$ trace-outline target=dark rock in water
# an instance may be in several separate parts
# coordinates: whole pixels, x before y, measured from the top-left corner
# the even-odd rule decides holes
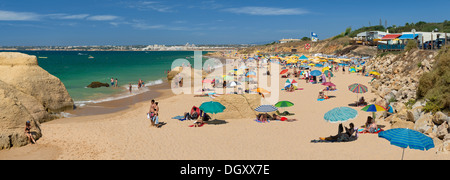
[[[107,83],[95,82],[93,82],[86,87],[91,88],[97,88],[105,86],[105,87],[109,87],[109,84]]]

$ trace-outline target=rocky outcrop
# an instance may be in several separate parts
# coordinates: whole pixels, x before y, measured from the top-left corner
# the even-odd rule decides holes
[[[218,119],[240,119],[245,118],[250,119],[254,119],[258,113],[258,112],[254,111],[257,107],[261,105],[261,96],[257,94],[229,94],[225,95],[219,96],[214,99],[214,101],[218,102],[225,106],[226,108],[223,113],[220,113],[216,115],[213,115],[213,118]]]
[[[95,82],[93,82],[86,87],[90,88],[94,88],[105,87],[109,87],[109,84],[107,83]]]
[[[414,50],[409,52],[405,52],[401,54],[390,54],[373,58],[367,62],[367,70],[375,70],[381,74],[379,77],[371,82],[372,87],[371,91],[375,93],[378,97],[378,98],[372,101],[376,102],[382,100],[386,103],[398,102],[405,103],[411,99],[415,99],[420,77],[421,77],[424,72],[428,72],[432,69],[432,65],[434,61],[434,57],[438,54],[433,51]]]
[[[0,80],[10,85],[23,92],[32,96],[42,104],[48,112],[59,112],[70,109],[73,109],[73,100],[69,95],[63,83],[57,78],[38,66],[36,57],[20,53],[2,52],[4,53],[0,53]]]
[[[425,100],[420,100],[415,103],[418,89],[419,81],[423,74],[432,71],[435,58],[438,53],[434,51],[413,50],[408,52],[404,52],[399,54],[388,54],[383,56],[379,56],[371,59],[367,62],[367,69],[378,71],[381,75],[376,79],[371,82],[372,87],[371,90],[378,96],[371,102],[384,106],[389,103],[396,113],[384,119],[391,124],[391,128],[406,128],[413,129],[433,138],[437,152],[450,152],[450,131],[449,126],[450,122],[450,118],[447,113],[442,112],[430,113],[424,112],[424,108],[426,104]],[[409,102],[415,102],[414,104],[409,104]]]
[[[398,112],[384,119],[387,121],[391,124],[391,128],[406,128],[413,129],[433,138],[435,145],[437,151],[442,152],[450,152],[450,130],[449,126],[450,122],[450,117],[448,114],[441,112],[431,113],[427,113],[421,110],[423,109],[422,102],[418,102],[411,107],[413,108],[408,108],[405,106],[397,106],[402,108],[398,110],[397,108]]]
[[[38,66],[36,57],[20,53],[2,52],[0,55],[0,142],[0,149],[9,148],[13,146],[19,146],[26,145],[28,141],[24,133],[25,122],[30,121],[32,126],[31,131],[33,136],[37,139],[42,136],[39,126],[40,123],[56,118],[54,114],[69,109],[73,109],[73,102],[64,86],[60,80]]]

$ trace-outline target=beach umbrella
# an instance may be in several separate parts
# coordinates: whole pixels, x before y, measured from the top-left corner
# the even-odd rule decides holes
[[[340,123],[345,122],[351,119],[354,119],[357,115],[358,114],[357,111],[351,108],[347,107],[337,107],[325,113],[324,118],[327,122],[334,123]]]
[[[361,109],[362,111],[371,112],[373,113],[373,119],[375,119],[375,113],[378,112],[385,111],[387,110],[383,107],[375,104],[370,104],[372,105],[369,105]]]
[[[212,83],[214,81],[210,79],[205,79],[201,82],[204,83]]]
[[[206,102],[202,103],[200,107],[199,108],[206,113],[210,113],[214,114],[223,112],[226,107],[222,105],[222,104],[218,102],[210,101],[211,102]]]
[[[324,82],[326,83],[322,83],[322,85],[327,86],[337,86],[333,83],[329,82]]]
[[[286,69],[284,71],[283,69],[280,73],[280,74],[284,74],[288,72],[290,70]]]
[[[403,148],[402,159],[403,160],[405,148],[409,147],[411,149],[422,150],[428,150],[435,147],[432,138],[429,137],[417,131],[409,129],[401,128],[396,128],[380,132],[378,135],[378,137],[387,139],[391,143],[389,144],[394,145]]]
[[[368,91],[368,90],[367,86],[357,83],[353,84],[348,87],[351,92],[359,94],[357,93],[364,93]],[[358,94],[357,97],[357,103],[359,99],[358,98]],[[358,104],[357,105],[358,107]]]
[[[326,72],[325,71],[330,69],[328,66],[323,68],[322,67],[322,72]]]
[[[253,90],[252,91],[260,93],[270,93],[270,92],[262,88],[258,88]]]
[[[311,76],[319,76],[323,73],[322,72],[318,70],[313,70],[315,71],[311,71],[310,75],[311,73]]]
[[[313,63],[311,63],[307,65],[311,66],[315,66],[315,64]]]
[[[232,81],[229,86],[232,87],[234,87],[238,85],[241,85],[241,83],[236,81]]]
[[[258,107],[255,109],[255,111],[260,112],[267,112],[265,113],[269,112],[273,112],[278,110],[277,108],[271,105],[262,105]]]
[[[356,83],[354,84],[353,84],[349,86],[348,87],[351,92],[356,93],[364,93],[368,91],[368,90],[367,86],[357,83]]]
[[[333,73],[329,70],[325,70],[324,74],[328,77],[331,77],[329,76],[334,77]]]
[[[222,78],[225,80],[234,80],[234,77],[232,76],[227,76],[227,75]]]
[[[252,71],[250,71],[245,75],[255,75],[256,77],[256,72]]]
[[[361,109],[362,111],[371,112],[376,112],[385,111],[387,110],[383,107],[375,104],[370,104],[372,105],[369,105],[365,107],[362,109]]]
[[[368,74],[379,75],[381,74],[375,71],[373,71]]]
[[[274,107],[290,107],[294,105],[295,104],[289,101],[280,101],[274,105],[276,106]]]

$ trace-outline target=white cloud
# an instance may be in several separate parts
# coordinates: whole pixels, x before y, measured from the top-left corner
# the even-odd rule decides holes
[[[224,11],[239,14],[259,15],[300,15],[309,13],[308,11],[298,8],[281,8],[263,7],[243,7],[239,8],[229,8],[222,10]]]
[[[155,11],[167,13],[168,12],[174,12],[176,11],[172,8],[176,7],[173,5],[166,5],[160,2],[152,1],[138,1],[140,2],[133,3],[127,6],[130,8],[133,8],[144,11],[145,10],[153,10]]]
[[[132,26],[137,29],[144,30],[157,29],[161,29],[166,27],[163,25],[151,25],[144,23],[132,23]]]
[[[65,15],[58,18],[60,19],[84,19],[90,15],[88,14],[77,14],[75,15]]]
[[[6,11],[0,10],[0,21],[35,21],[40,19],[41,17],[41,15],[35,13],[27,12],[20,12]]]
[[[97,15],[95,16],[91,16],[87,18],[87,20],[96,21],[110,21],[119,19],[120,17],[112,15]]]

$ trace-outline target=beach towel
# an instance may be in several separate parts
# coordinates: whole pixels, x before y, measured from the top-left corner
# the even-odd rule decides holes
[[[261,120],[255,119],[257,120],[253,120],[259,123],[269,123],[271,121],[267,120],[266,122],[259,121]]]
[[[198,127],[202,127],[205,123],[203,123],[198,126]],[[190,125],[189,127],[194,127],[194,125]]]
[[[317,99],[317,101],[324,101],[326,99]]]
[[[311,140],[311,143],[334,143],[338,141],[334,140],[324,140],[320,139],[318,140]]]
[[[382,130],[384,129],[378,128],[376,132],[372,133],[368,132],[361,132],[365,129],[358,129],[358,133],[361,134],[377,134],[385,130]]]
[[[174,116],[176,117],[172,117],[172,119],[176,119],[182,121],[186,120],[187,119],[183,116]]]

